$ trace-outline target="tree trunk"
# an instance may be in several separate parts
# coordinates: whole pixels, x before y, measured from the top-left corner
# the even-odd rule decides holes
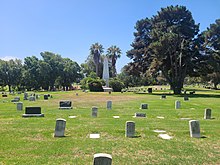
[[[9,89],[10,94],[11,92],[11,85],[8,85]]]
[[[98,73],[99,68],[99,64],[97,62],[96,64],[96,74],[99,78],[99,71]]]

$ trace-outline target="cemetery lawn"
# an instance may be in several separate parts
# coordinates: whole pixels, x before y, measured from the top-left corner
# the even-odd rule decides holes
[[[85,93],[78,91],[64,92],[49,92],[54,96],[47,101],[42,100],[44,92],[36,92],[40,95],[40,99],[33,101],[23,100],[23,93],[20,95],[10,95],[6,98],[0,97],[0,165],[23,164],[21,165],[58,164],[91,165],[93,161],[93,155],[96,153],[107,153],[112,155],[112,159],[113,165],[135,165],[158,164],[214,164],[220,164],[220,91],[204,90],[198,89],[194,95],[189,95],[189,101],[183,101],[183,96],[179,96],[167,95],[167,99],[160,99],[161,95],[164,91],[153,91],[153,94],[134,94],[133,92],[119,93]],[[191,138],[189,132],[189,120],[182,120],[179,118],[187,118],[200,121],[201,138]],[[57,117],[66,119],[66,124],[65,137],[59,138],[53,136]],[[41,110],[45,117],[38,117],[22,118],[26,106],[41,106]],[[134,138],[125,138],[125,125],[126,121],[134,121],[136,126],[136,133]],[[71,100],[73,105],[73,109],[67,110],[58,110],[59,100]],[[9,101],[16,96],[20,96],[23,106],[23,111],[16,111],[16,104]],[[158,137],[159,133],[152,132],[157,129],[165,130],[167,134],[173,137],[171,140],[165,140]],[[205,107],[212,109],[212,120],[203,120]],[[98,106],[98,118],[91,118],[91,110],[92,106]],[[146,113],[147,118],[132,118],[136,112]],[[100,133],[100,139],[90,139],[88,135],[94,133]],[[106,110],[106,101],[112,100],[112,110]],[[177,110],[174,107],[176,99],[181,101],[181,108]],[[143,110],[139,109],[141,103],[148,103],[148,110]],[[113,116],[120,116],[120,119],[114,119]],[[69,116],[78,116],[75,118],[69,118]],[[76,97],[76,92],[80,95]],[[165,119],[157,118],[159,116]]]

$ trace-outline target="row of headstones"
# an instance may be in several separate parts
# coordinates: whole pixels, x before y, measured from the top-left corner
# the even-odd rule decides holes
[[[54,137],[64,137],[65,135],[66,120],[61,118],[58,118],[56,121],[56,123]],[[200,132],[200,124],[198,120],[190,120],[189,123],[190,137],[200,138],[201,137]],[[126,121],[125,128],[125,137],[131,138],[135,137],[135,122],[133,121]]]
[[[31,94],[28,99],[28,93],[25,92],[24,95],[24,100],[35,101],[37,98],[38,100],[40,96],[37,94]],[[49,97],[52,98],[52,95],[48,94],[44,94],[44,100],[48,100]]]

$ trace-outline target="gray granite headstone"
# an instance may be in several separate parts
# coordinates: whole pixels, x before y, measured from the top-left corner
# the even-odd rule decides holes
[[[201,137],[200,134],[200,124],[198,120],[190,120],[189,122],[190,136],[191,137],[200,138]]]
[[[17,105],[17,110],[23,110],[23,103],[22,102],[18,102]]]
[[[135,113],[135,117],[146,117],[146,113]]]
[[[140,108],[141,109],[148,109],[148,104],[145,103],[141,103]]]
[[[152,88],[148,88],[148,93],[152,93],[153,89]]]
[[[66,100],[62,100],[64,101],[60,101],[59,104],[59,109],[72,109],[72,101]]]
[[[29,101],[35,101],[35,95],[34,97],[33,95],[29,97]]]
[[[7,97],[7,94],[2,94],[2,97]]]
[[[66,124],[66,120],[61,118],[57,118],[59,119],[56,119],[56,123],[54,137],[64,137],[64,135]]]
[[[204,118],[205,119],[211,119],[211,109],[207,109],[209,108],[205,109]]]
[[[177,100],[176,102],[175,100],[175,109],[180,109],[181,105],[181,102]]]
[[[112,109],[112,101],[107,101],[107,109],[110,110]]]
[[[92,108],[92,117],[97,117],[98,112],[98,108],[94,106]]]
[[[134,137],[135,133],[135,122],[133,121],[127,121],[125,127],[125,137]]]
[[[28,93],[24,92],[24,100],[28,100]]]
[[[112,156],[109,154],[101,153],[97,153],[99,154],[94,154],[94,160],[93,165],[111,165],[112,163]]]

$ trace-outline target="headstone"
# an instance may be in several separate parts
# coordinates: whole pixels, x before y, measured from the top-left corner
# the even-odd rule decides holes
[[[44,114],[41,114],[41,107],[25,107],[25,114],[22,115],[22,117],[44,117]]]
[[[72,109],[72,102],[68,100],[65,101],[65,100],[61,101],[59,103],[59,109]]]
[[[29,101],[35,101],[35,96],[30,96],[29,99]]]
[[[28,93],[24,92],[24,100],[28,100]]]
[[[166,95],[161,95],[161,99],[166,99]]]
[[[134,137],[135,133],[135,122],[133,121],[128,121],[126,122],[125,131],[125,137]]]
[[[7,97],[7,94],[2,94],[2,97]]]
[[[177,100],[176,102],[175,100],[175,109],[179,109],[181,106],[181,102]]]
[[[92,117],[97,117],[98,112],[98,108],[94,106],[92,108]]]
[[[152,93],[152,88],[148,88],[148,93]]]
[[[57,118],[59,119],[56,119],[56,123],[54,137],[64,137],[64,135],[66,124],[66,120],[61,118]]]
[[[189,101],[189,97],[188,96],[184,96],[184,101]]]
[[[78,93],[76,93],[76,96],[78,96]]]
[[[157,136],[163,139],[168,140],[172,139],[172,137],[167,134],[160,134]]]
[[[13,99],[17,101],[15,102],[19,102],[20,101],[20,97],[18,96],[17,96]]]
[[[141,103],[140,109],[148,109],[148,104],[144,103]]]
[[[103,69],[103,74],[102,78],[105,82],[106,83],[106,87],[109,87],[109,71],[108,58],[106,57],[104,58]]]
[[[90,133],[89,138],[95,139],[100,138],[100,134],[94,133],[92,134],[91,135]]]
[[[107,101],[107,109],[110,110],[112,109],[112,101]]]
[[[190,136],[191,137],[200,138],[201,137],[200,134],[200,124],[198,120],[190,120],[189,122]]]
[[[48,100],[48,94],[44,94],[44,100]]]
[[[209,108],[205,109],[204,118],[205,119],[211,119],[211,109],[207,109]]]
[[[19,91],[18,90],[17,94],[21,94],[23,92]]]
[[[97,153],[99,154],[94,154],[94,158],[93,165],[112,165],[112,156],[109,154],[101,153]]]
[[[23,110],[23,103],[22,102],[18,102],[17,105],[17,110]]]
[[[37,98],[35,99],[39,99],[39,97],[40,97],[37,93],[35,97]]]
[[[135,117],[146,117],[146,113],[135,113]]]

